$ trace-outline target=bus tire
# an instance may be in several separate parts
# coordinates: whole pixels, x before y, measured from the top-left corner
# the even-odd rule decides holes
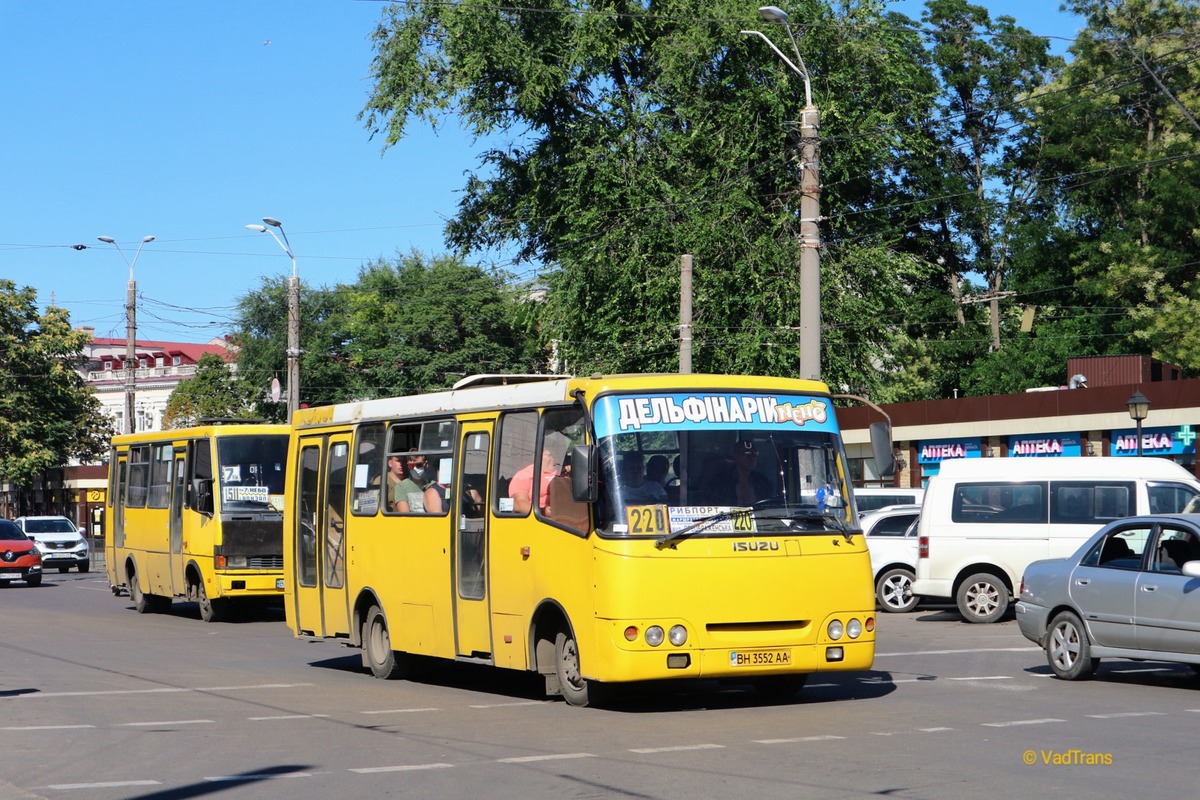
[[[378,606],[373,605],[369,609],[362,627],[362,649],[364,666],[368,667],[376,678],[387,680],[401,679],[407,675],[411,668],[412,658],[410,654],[393,650],[390,641],[390,635],[384,614]]]
[[[207,623],[221,621],[225,616],[225,601],[220,599],[210,599],[201,580],[196,583],[196,595],[199,608],[200,618]]]
[[[136,612],[140,614],[146,614],[151,613],[155,610],[154,605],[150,597],[142,592],[140,585],[136,567],[131,564],[128,568],[128,580],[129,594],[134,606]]]
[[[972,574],[960,584],[956,597],[958,609],[965,620],[972,623],[991,623],[1000,619],[1009,607],[1009,591],[1007,585],[994,574],[986,572]]]
[[[555,664],[559,688],[564,699],[571,706],[582,707],[602,705],[608,698],[608,693],[603,685],[596,681],[584,678],[581,673],[578,647],[571,633],[559,632],[555,640]]]

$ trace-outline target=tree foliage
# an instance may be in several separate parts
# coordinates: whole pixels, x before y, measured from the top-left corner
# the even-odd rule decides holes
[[[521,326],[530,304],[507,287],[505,276],[474,267],[448,256],[429,260],[417,253],[392,261],[378,260],[362,266],[355,282],[317,289],[301,287],[301,404],[317,405],[446,389],[464,375],[482,372],[526,372],[546,364]],[[286,281],[264,280],[262,288],[239,299],[239,379],[254,385],[267,386],[272,374],[284,379],[286,364]],[[260,397],[258,411],[280,420],[285,410]]]
[[[37,311],[36,293],[31,287],[18,287],[13,281],[0,279],[0,475],[19,485],[28,485],[47,469],[63,466],[72,458],[86,462],[100,458],[106,451],[113,432],[111,422],[101,411],[100,402],[74,367],[80,362],[90,334],[72,329],[66,310],[52,306],[43,313]]]
[[[169,396],[163,418],[163,428],[177,428],[194,426],[203,418],[254,418],[255,412],[254,405],[256,390],[247,382],[237,380],[224,360],[216,353],[205,353],[199,359],[194,376],[181,382]]]

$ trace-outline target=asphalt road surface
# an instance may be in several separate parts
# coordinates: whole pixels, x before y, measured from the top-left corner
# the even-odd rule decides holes
[[[362,669],[357,649],[293,638],[277,609],[229,623],[204,624],[194,604],[176,603],[167,615],[137,615],[127,597],[112,597],[103,574],[51,573],[39,589],[14,584],[0,591],[0,798],[122,799],[210,798],[556,798],[723,798],[1190,797],[1196,793],[1200,679],[1186,666],[1106,660],[1094,681],[1071,684],[1052,678],[1042,653],[1021,637],[1013,620],[986,626],[965,624],[951,608],[921,608],[907,615],[880,614],[876,667],[868,672],[813,678],[793,702],[768,702],[745,686],[700,683],[636,688],[612,709],[579,709],[544,697],[537,677],[450,662],[425,664],[416,680],[384,683]]]

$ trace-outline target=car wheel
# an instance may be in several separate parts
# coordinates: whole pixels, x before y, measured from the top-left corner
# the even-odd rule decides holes
[[[60,573],[64,574],[69,572],[70,568],[69,564],[68,566],[60,566],[57,568],[59,572]]]
[[[90,569],[90,563],[86,562],[80,562],[77,567],[79,573],[88,573]]]
[[[42,581],[42,577],[40,574],[35,576],[30,576],[25,579],[26,584],[31,587],[36,587],[41,585]]]
[[[960,585],[956,598],[958,608],[961,614],[970,623],[991,623],[1000,619],[1007,610],[1009,603],[1009,594],[1007,586],[992,573],[978,573],[970,576]]]
[[[903,568],[894,568],[882,573],[876,584],[876,596],[879,607],[884,611],[890,613],[899,613],[911,611],[917,604],[919,598],[912,593],[912,585],[915,576],[911,571]]]
[[[1045,643],[1045,650],[1049,665],[1057,677],[1067,680],[1082,680],[1091,678],[1100,660],[1091,656],[1090,645],[1086,631],[1078,617],[1073,612],[1065,611],[1056,615],[1051,621]]]

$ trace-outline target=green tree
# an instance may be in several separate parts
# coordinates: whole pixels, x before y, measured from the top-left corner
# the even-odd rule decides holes
[[[1043,186],[1063,221],[1061,236],[1040,266],[1059,283],[1077,285],[1074,313],[1092,320],[1094,347],[1101,353],[1147,352],[1192,371],[1200,368],[1200,329],[1194,324],[1200,313],[1200,225],[1196,224],[1200,200],[1200,136],[1200,59],[1196,58],[1200,32],[1200,4],[1193,0],[1076,0],[1066,6],[1087,21],[1072,47],[1073,58],[1056,81],[1037,96],[1037,127],[1056,178]]]
[[[505,276],[467,265],[452,256],[429,260],[416,253],[393,261],[379,260],[362,267],[355,282],[322,289],[303,288],[301,296],[301,403],[309,406],[445,389],[465,375],[487,372],[525,372],[544,367],[546,359],[537,352],[525,327],[536,320],[535,303],[507,287]],[[262,288],[239,299],[239,376],[250,384],[267,386],[273,373],[283,378],[286,353],[286,281],[264,280]],[[259,409],[281,420],[285,409],[260,399]]]
[[[66,310],[51,306],[42,315],[37,311],[36,293],[31,287],[19,287],[11,280],[0,280],[0,476],[19,485],[28,485],[47,469],[63,466],[72,458],[85,462],[97,460],[105,454],[114,431],[110,420],[103,414],[98,400],[76,370],[90,335],[72,328]]]
[[[698,371],[793,374],[798,364],[799,145],[795,127],[805,100],[801,83],[760,39],[740,35],[742,29],[761,28],[790,52],[784,32],[760,22],[752,7],[730,0],[593,1],[537,0],[515,9],[480,0],[452,4],[416,2],[389,7],[375,35],[375,87],[363,115],[369,129],[394,145],[414,117],[437,123],[453,112],[477,135],[512,135],[512,141],[483,153],[480,171],[468,178],[458,214],[447,227],[448,240],[463,253],[496,247],[515,248],[517,259],[542,264],[548,293],[541,321],[544,340],[557,339],[572,371],[674,370],[678,362],[679,254],[694,254],[694,364]],[[822,119],[823,212],[830,217],[823,251],[826,378],[836,385],[871,388],[893,366],[914,286],[936,267],[892,247],[914,225],[904,172],[907,154],[932,146],[919,123],[929,115],[936,86],[925,66],[919,38],[872,0],[835,10],[811,0],[792,10],[805,23],[802,44]]]
[[[202,418],[251,418],[255,416],[254,404],[255,396],[262,393],[259,389],[237,379],[223,359],[215,353],[205,353],[198,359],[196,372],[192,378],[182,381],[170,395],[163,418],[163,428],[178,428],[196,425]]]

